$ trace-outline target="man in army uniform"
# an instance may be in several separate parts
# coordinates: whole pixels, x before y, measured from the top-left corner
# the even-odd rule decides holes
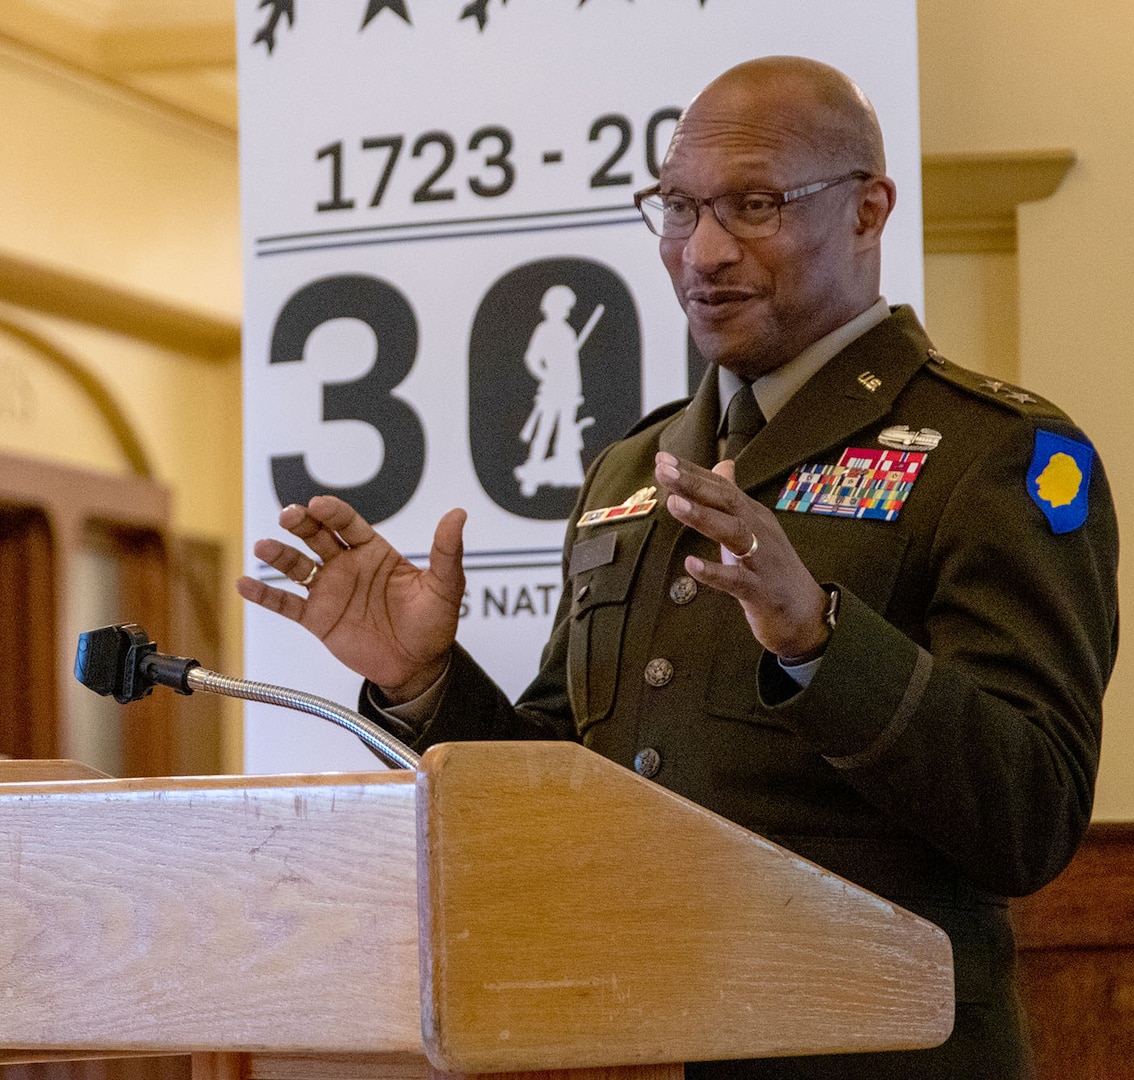
[[[514,706],[456,643],[464,512],[452,510],[439,523],[427,571],[412,567],[343,502],[325,496],[282,511],[280,521],[310,552],[262,539],[255,554],[309,589],[306,598],[242,578],[241,595],[303,624],[365,679],[361,708],[392,707],[399,719],[380,719],[416,747],[465,738],[571,738],[939,924],[954,943],[957,1006],[954,1033],[941,1048],[924,1051],[689,1065],[690,1076],[813,1077],[1015,1077],[1027,1075],[1027,1047],[1013,987],[1014,947],[1004,898],[1037,890],[1067,865],[1089,820],[1101,732],[1101,704],[1116,646],[1116,523],[1103,471],[1087,439],[1059,410],[1030,394],[963,370],[937,354],[910,308],[889,308],[879,294],[881,235],[895,197],[874,112],[857,86],[835,70],[812,61],[778,56],[739,65],[710,84],[681,116],[657,186],[637,196],[709,371],[692,399],[655,413],[593,463],[565,537],[563,597],[538,675]]]

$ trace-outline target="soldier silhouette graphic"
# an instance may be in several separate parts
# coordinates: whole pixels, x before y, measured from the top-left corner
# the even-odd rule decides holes
[[[546,290],[540,302],[542,318],[533,331],[523,358],[527,370],[539,382],[532,409],[518,437],[529,447],[527,460],[513,470],[522,495],[530,499],[542,485],[577,487],[583,483],[584,473],[581,457],[583,446],[582,431],[595,421],[592,417],[578,417],[579,409],[584,403],[578,353],[604,312],[604,305],[598,304],[578,335],[568,321],[576,302],[576,294],[566,285],[554,285]]]

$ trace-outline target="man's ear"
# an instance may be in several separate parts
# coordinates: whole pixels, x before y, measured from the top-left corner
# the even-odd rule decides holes
[[[889,216],[896,202],[896,184],[887,176],[873,176],[864,182],[864,187],[858,203],[856,230],[858,235],[876,240],[880,237]]]

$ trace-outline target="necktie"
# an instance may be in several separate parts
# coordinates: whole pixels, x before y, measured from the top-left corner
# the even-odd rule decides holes
[[[745,385],[734,394],[727,407],[725,431],[726,435],[724,458],[735,459],[752,438],[761,430],[765,423],[765,419],[749,385]]]

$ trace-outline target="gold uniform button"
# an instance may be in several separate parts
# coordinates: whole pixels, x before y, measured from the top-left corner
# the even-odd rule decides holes
[[[644,674],[647,684],[654,687],[663,687],[671,680],[674,674],[673,664],[665,658],[654,658],[646,666]]]
[[[698,588],[697,582],[691,577],[687,575],[683,575],[676,578],[670,586],[669,595],[672,602],[678,605],[685,605],[691,602],[697,594]]]
[[[648,779],[657,775],[661,766],[661,759],[659,754],[654,748],[644,748],[637,753],[634,760],[634,769],[641,776]]]

